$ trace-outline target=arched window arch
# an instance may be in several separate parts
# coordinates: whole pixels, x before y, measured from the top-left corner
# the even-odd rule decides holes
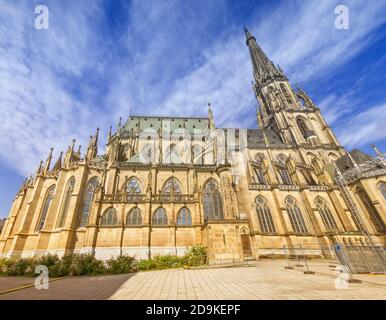
[[[299,117],[296,120],[296,122],[305,140],[306,139],[307,139],[309,135],[308,136],[309,129],[307,125],[305,120],[303,118]]]
[[[40,215],[39,221],[36,227],[36,231],[41,231],[43,228],[46,220],[47,214],[49,209],[54,195],[55,185],[54,185],[50,187],[49,187],[47,191],[41,214]]]
[[[126,221],[126,225],[141,225],[142,223],[142,217],[140,209],[137,207],[135,207],[131,209],[127,216]]]
[[[170,144],[167,149],[165,155],[165,163],[169,163],[173,164],[180,163],[180,159],[178,154],[178,150],[176,144],[172,143],[174,144]]]
[[[162,194],[181,194],[182,192],[182,188],[180,184],[175,177],[170,177],[164,184],[162,190]]]
[[[177,218],[177,225],[192,225],[192,217],[191,213],[189,209],[185,207],[182,207],[178,213]]]
[[[193,163],[196,164],[203,164],[203,149],[199,144],[198,146],[197,144],[192,147],[192,153]]]
[[[116,210],[112,207],[111,207],[107,209],[106,209],[104,213],[102,215],[100,221],[100,225],[103,226],[112,226],[117,225],[118,221],[117,214]]]
[[[64,197],[63,198],[58,222],[57,227],[60,228],[64,226],[68,211],[72,193],[74,189],[75,183],[75,177],[71,177],[67,183],[65,189]]]
[[[205,220],[212,219],[224,219],[223,207],[221,195],[217,183],[213,179],[209,179],[205,185],[203,191],[203,198],[204,216]]]
[[[319,212],[323,222],[326,228],[326,230],[337,230],[338,228],[335,220],[332,213],[329,208],[325,200],[324,200],[320,197],[315,198],[315,203]]]
[[[360,199],[367,211],[369,215],[371,221],[377,232],[385,232],[386,228],[384,223],[382,219],[379,215],[371,200],[367,194],[362,188],[358,187],[356,191]]]
[[[288,169],[286,164],[287,158],[284,154],[279,154],[277,157],[277,162],[280,164],[276,167],[280,176],[281,183],[285,185],[292,185],[293,183]]]
[[[129,179],[126,184],[126,192],[130,194],[141,194],[141,186],[137,178],[133,177]]]
[[[289,195],[286,199],[286,207],[292,228],[294,232],[299,233],[307,233],[307,228],[301,211],[294,198],[290,196]]]
[[[166,211],[164,208],[158,208],[154,213],[152,219],[152,224],[155,225],[167,225],[168,223],[168,219]]]
[[[262,231],[262,232],[269,233],[275,233],[276,231],[272,216],[269,208],[266,203],[267,203],[266,199],[262,196],[258,196],[255,201],[256,205],[256,210],[258,218]]]
[[[83,204],[83,208],[79,227],[84,227],[87,225],[91,207],[92,202],[95,192],[95,190],[99,183],[97,177],[94,177],[88,181],[87,187],[85,196]]]
[[[255,183],[260,184],[266,184],[266,181],[264,175],[260,166],[252,166],[253,176]]]
[[[379,190],[385,200],[386,200],[386,183],[384,182],[380,182],[378,185]]]

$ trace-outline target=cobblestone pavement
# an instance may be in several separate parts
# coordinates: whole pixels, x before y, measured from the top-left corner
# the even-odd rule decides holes
[[[316,272],[315,274],[304,274],[305,267],[296,267],[292,270],[285,269],[286,262],[279,260],[274,261],[259,261],[256,266],[184,270],[178,269],[144,272],[128,275],[88,277],[73,277],[51,282],[49,290],[39,290],[31,288],[0,295],[0,300],[7,299],[146,299],[214,299],[218,300],[235,299],[355,299],[386,299],[386,275],[356,275],[355,278],[361,279],[362,283],[349,284],[349,289],[335,289],[335,282],[336,275],[332,264],[325,261],[321,262],[314,261],[308,263],[309,269]],[[9,287],[13,280],[16,287],[23,284],[27,278],[0,278],[0,288]]]
[[[309,263],[310,269],[315,269],[315,274],[304,274],[305,267],[291,270],[284,269],[286,261],[259,261],[256,267],[241,267],[214,269],[178,270],[166,270],[140,273],[126,281],[121,287],[110,299],[217,299],[221,300],[230,299],[330,299],[386,299],[386,290],[385,275],[379,276],[360,276],[361,280],[372,281],[358,284],[349,284],[349,289],[335,289],[335,272],[325,263]],[[323,270],[323,274],[318,273]]]

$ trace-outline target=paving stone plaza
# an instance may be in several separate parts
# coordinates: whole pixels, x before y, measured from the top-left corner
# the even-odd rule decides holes
[[[134,273],[126,275],[85,277],[71,277],[49,283],[49,290],[38,290],[32,287],[3,294],[0,294],[0,300],[19,299],[69,299],[82,300],[105,299],[122,300],[120,299],[137,300],[204,300],[208,299],[223,300],[228,300],[232,299],[241,300],[249,299],[253,300],[282,299],[287,300],[352,299],[369,299],[386,300],[386,275],[355,275],[354,278],[361,280],[361,283],[349,283],[347,289],[336,289],[336,282],[337,274],[334,266],[326,261],[313,261],[308,263],[309,268],[315,274],[303,274],[307,266],[285,269],[286,261],[282,260],[269,261],[257,261],[257,265],[234,267],[191,269],[174,269]],[[0,292],[34,283],[34,278],[15,277],[1,277],[0,282]]]

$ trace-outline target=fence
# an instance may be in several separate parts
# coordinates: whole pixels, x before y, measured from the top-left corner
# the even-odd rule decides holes
[[[328,253],[327,257],[331,260],[325,259],[325,261],[346,266],[352,274],[359,273],[386,273],[386,262],[385,249],[384,245],[380,243],[377,243],[373,246],[365,245],[343,244],[338,244],[322,247],[309,246],[298,244],[290,246],[284,244],[283,249],[287,262],[286,269],[292,269],[295,267],[306,267],[307,271],[310,271],[307,262],[310,258],[309,252],[314,252],[318,248],[325,258]]]

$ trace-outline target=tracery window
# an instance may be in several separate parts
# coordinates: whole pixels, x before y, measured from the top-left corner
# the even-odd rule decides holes
[[[308,132],[309,130],[307,125],[305,121],[305,120],[299,117],[296,120],[298,126],[305,140],[306,139],[308,138]]]
[[[141,192],[141,187],[139,181],[134,177],[133,177],[129,179],[126,185],[126,192],[130,194],[140,194]]]
[[[262,232],[269,233],[275,233],[276,231],[271,212],[268,206],[267,207],[267,202],[265,198],[259,195],[256,199],[256,210],[258,218],[262,231]]]
[[[112,226],[117,225],[118,221],[117,217],[117,213],[115,209],[113,207],[109,207],[111,208],[106,209],[104,213],[103,213],[101,217],[100,224],[102,226]]]
[[[263,173],[260,167],[253,166],[253,173],[255,182],[259,184],[266,184],[266,181]]]
[[[163,186],[162,190],[162,194],[181,194],[182,190],[180,183],[178,182],[176,178],[172,177],[167,180]]]
[[[361,201],[365,207],[369,215],[371,221],[377,232],[385,232],[386,228],[384,223],[382,219],[379,215],[371,200],[367,194],[362,188],[358,187],[357,189],[357,193]]]
[[[126,221],[126,225],[141,225],[142,223],[142,217],[140,209],[138,207],[134,207],[136,208],[131,209],[127,216]]]
[[[217,183],[211,178],[205,185],[203,191],[203,198],[204,216],[205,220],[212,219],[223,219],[224,217],[222,199]]]
[[[189,209],[185,207],[182,207],[178,213],[177,218],[177,225],[192,225],[192,217],[191,213]]]
[[[166,225],[168,224],[168,220],[166,212],[164,208],[158,208],[154,213],[152,219],[152,224],[155,225]]]
[[[319,212],[323,222],[326,228],[326,230],[337,230],[338,228],[335,220],[332,213],[329,208],[326,202],[320,197],[315,198],[315,203]]]
[[[71,177],[69,181],[68,181],[65,189],[65,193],[62,201],[62,205],[60,211],[59,219],[58,222],[57,227],[60,228],[64,226],[68,211],[69,207],[69,205],[72,193],[74,189],[75,182],[75,178]]]
[[[98,179],[97,177],[93,177],[88,183],[84,200],[82,213],[80,222],[79,226],[81,227],[85,227],[87,225],[91,207],[92,201],[94,196],[95,190],[98,185]]]
[[[46,220],[47,214],[49,209],[54,195],[55,185],[52,185],[47,191],[46,196],[41,214],[39,220],[39,221],[36,227],[36,231],[41,231],[43,228]]]
[[[286,199],[286,207],[292,228],[294,232],[299,233],[303,233],[303,234],[308,232],[307,229],[302,213],[294,198],[290,196],[289,195]]]

